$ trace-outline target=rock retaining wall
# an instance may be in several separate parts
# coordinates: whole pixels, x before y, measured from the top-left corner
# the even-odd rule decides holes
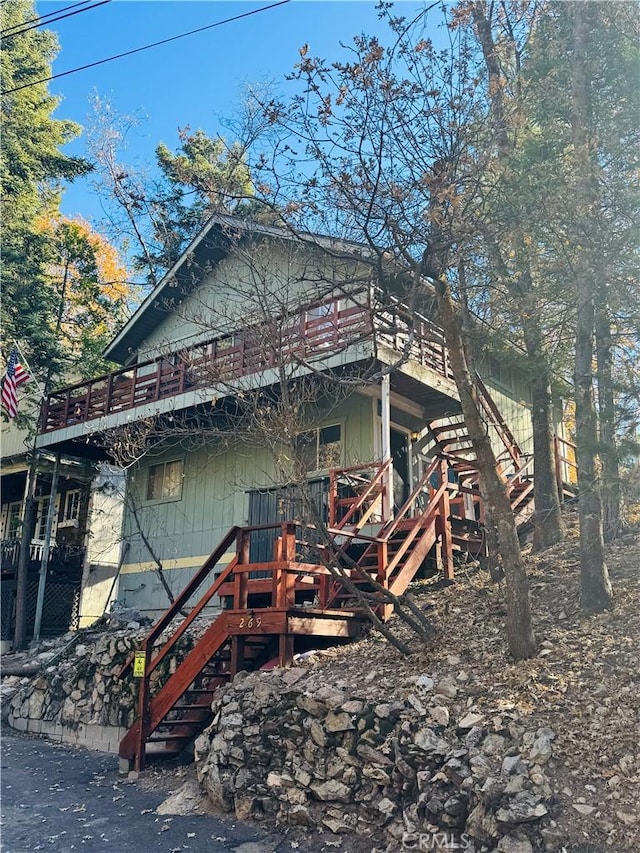
[[[5,711],[7,723],[15,729],[48,736],[54,740],[76,744],[103,751],[117,753],[119,742],[134,720],[137,694],[136,680],[129,678],[119,680],[118,672],[134,650],[138,648],[146,631],[112,630],[80,640],[71,646],[65,658],[54,665],[44,667],[40,674],[30,679],[23,679],[14,695],[6,701]],[[153,693],[177,665],[177,660],[193,642],[186,636],[176,650],[176,656],[169,656],[151,676],[151,689]]]
[[[528,731],[515,711],[488,719],[469,708],[460,719],[453,719],[450,709],[457,688],[445,679],[436,685],[429,675],[418,676],[406,698],[391,702],[369,701],[365,691],[343,684],[327,687],[318,675],[300,668],[262,673],[240,673],[214,702],[214,722],[196,741],[197,775],[215,805],[241,818],[266,818],[276,823],[328,830],[335,834],[351,833],[390,845],[388,849],[441,849],[445,842],[464,844],[458,849],[526,853],[536,849],[558,850],[547,807],[551,793],[543,767],[552,755],[553,732],[547,729]]]

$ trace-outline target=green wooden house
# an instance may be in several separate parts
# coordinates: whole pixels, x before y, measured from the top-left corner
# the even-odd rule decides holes
[[[81,457],[111,459],[127,469],[128,484],[123,535],[129,546],[119,579],[119,599],[155,617],[168,606],[166,585],[178,599],[158,621],[146,644],[150,672],[169,649],[152,656],[151,647],[182,607],[191,607],[188,624],[207,606],[223,610],[196,651],[158,696],[149,697],[120,754],[142,764],[145,741],[157,739],[168,749],[179,749],[203,723],[213,688],[238,670],[276,659],[283,663],[309,644],[356,636],[365,614],[353,597],[354,589],[368,589],[382,619],[390,613],[380,590],[402,593],[419,572],[453,573],[456,556],[483,550],[483,514],[477,475],[442,334],[435,323],[428,285],[418,291],[397,270],[358,245],[214,215],[113,341],[105,354],[122,365],[120,370],[50,394],[43,411],[39,446]],[[527,515],[532,499],[532,437],[528,385],[513,356],[506,360],[479,354],[483,413],[517,514]]]

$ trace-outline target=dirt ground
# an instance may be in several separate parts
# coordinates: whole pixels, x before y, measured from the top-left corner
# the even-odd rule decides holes
[[[435,627],[435,637],[425,645],[395,620],[396,631],[416,650],[406,658],[376,634],[356,644],[321,653],[310,665],[322,668],[326,682],[367,683],[369,695],[387,698],[410,691],[413,677],[425,673],[438,678],[454,676],[459,692],[453,704],[457,712],[473,705],[489,718],[519,716],[529,730],[545,726],[555,731],[554,754],[546,768],[555,795],[548,809],[558,825],[558,836],[569,853],[600,853],[608,849],[621,853],[640,851],[640,739],[640,675],[637,667],[640,653],[640,535],[632,528],[607,549],[607,561],[615,596],[615,609],[599,615],[585,615],[579,608],[579,557],[576,521],[572,518],[567,542],[535,556],[526,553],[535,631],[539,644],[538,656],[526,661],[513,661],[506,650],[504,624],[504,585],[492,583],[485,571],[459,569],[456,584],[435,591],[426,583],[417,583],[411,589]]]

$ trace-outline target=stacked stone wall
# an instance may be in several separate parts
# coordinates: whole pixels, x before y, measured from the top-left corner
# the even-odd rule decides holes
[[[120,679],[118,675],[123,665],[140,644],[147,631],[113,630],[79,639],[78,643],[71,645],[63,660],[45,667],[36,677],[23,679],[11,698],[7,700],[3,713],[8,725],[18,730],[46,736],[55,741],[71,743],[106,752],[117,753],[119,742],[133,722],[136,714],[137,681],[130,677]],[[178,661],[193,644],[193,639],[186,635],[176,647],[175,654],[168,656],[150,677],[152,695],[177,666]]]
[[[528,731],[516,711],[488,720],[471,708],[459,719],[453,719],[450,708],[456,689],[454,683],[445,679],[436,685],[429,675],[417,676],[413,691],[398,701],[371,701],[363,690],[327,686],[317,674],[301,668],[240,675],[214,702],[214,722],[196,741],[197,776],[216,806],[241,818],[263,818],[280,825],[302,826],[340,834],[352,833],[390,844],[392,849],[431,849],[426,842],[467,844],[466,849],[530,852],[541,840],[540,832],[554,833],[544,822],[551,793],[543,767],[552,755],[553,732],[546,730]]]

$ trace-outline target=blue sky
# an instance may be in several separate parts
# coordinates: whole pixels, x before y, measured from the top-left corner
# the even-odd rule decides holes
[[[173,150],[178,144],[177,129],[186,125],[212,133],[225,131],[221,122],[236,115],[243,84],[272,81],[286,91],[285,77],[299,58],[299,47],[308,42],[312,54],[335,60],[341,56],[340,41],[349,43],[356,33],[385,34],[388,28],[378,18],[374,2],[293,0],[287,4],[166,45],[55,80],[50,85],[52,93],[63,98],[55,116],[86,124],[90,100],[95,93],[110,100],[117,113],[145,117],[128,140],[129,147],[124,159],[131,164],[152,165],[156,143],[163,141]],[[114,0],[108,4],[50,25],[58,35],[61,49],[52,70],[56,73],[268,5],[269,1],[225,2],[214,0]],[[67,190],[62,206],[65,213],[95,220],[100,218],[100,208],[87,180],[77,182]],[[48,14],[70,4],[70,0],[37,3],[38,14]],[[423,4],[406,0],[396,6],[399,13],[411,18]],[[68,147],[73,153],[84,154],[84,142],[81,138]]]

